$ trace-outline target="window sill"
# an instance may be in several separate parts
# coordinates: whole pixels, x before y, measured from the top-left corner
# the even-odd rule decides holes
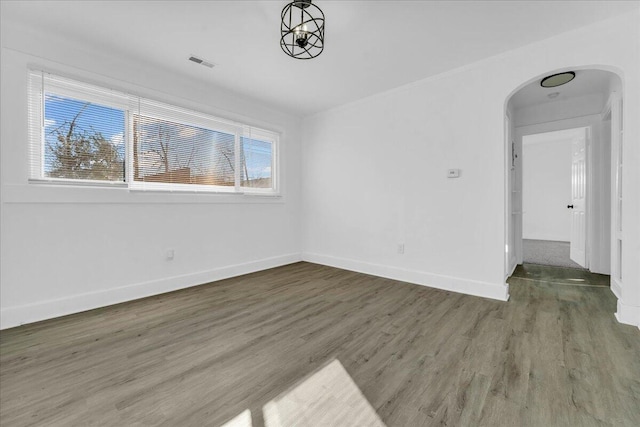
[[[217,204],[221,203],[232,204],[276,204],[285,202],[284,197],[281,193],[242,193],[220,192],[153,191],[133,189],[129,189],[126,183],[102,183],[78,185],[49,181],[30,181],[29,184],[7,184],[2,186],[2,203],[27,204]]]
[[[128,186],[126,182],[116,181],[111,182],[107,181],[76,180],[72,181],[63,179],[29,179],[28,182],[30,184],[52,186],[62,186],[69,187],[67,186],[78,187],[89,187],[112,188],[127,188]]]

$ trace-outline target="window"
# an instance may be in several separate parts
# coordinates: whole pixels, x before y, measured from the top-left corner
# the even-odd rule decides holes
[[[95,180],[106,181],[125,181],[124,144],[125,112],[122,110],[58,95],[54,93],[45,93],[44,108],[44,129],[43,176],[51,178]]]
[[[273,148],[276,142],[266,134],[260,135],[243,136],[241,139],[241,186],[244,188],[258,188],[267,189],[273,186],[272,172],[274,169],[274,157]]]
[[[71,183],[97,183],[125,185],[136,190],[183,191],[206,191],[248,193],[277,193],[276,168],[278,136],[274,133],[170,105],[39,72],[31,72],[30,114],[31,130],[31,178],[35,180],[60,181]]]
[[[134,114],[133,122],[134,132],[133,158],[134,181],[167,183],[235,186],[235,164],[235,138],[234,134],[183,124],[152,117]]]

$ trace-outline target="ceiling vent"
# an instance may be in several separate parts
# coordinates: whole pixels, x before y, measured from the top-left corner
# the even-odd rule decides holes
[[[188,59],[193,62],[207,67],[209,68],[213,68],[214,66],[214,64],[208,61],[198,57],[191,55]]]

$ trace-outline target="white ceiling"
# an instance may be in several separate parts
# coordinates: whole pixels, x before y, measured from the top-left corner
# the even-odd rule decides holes
[[[522,139],[522,144],[526,145],[542,143],[553,143],[565,141],[570,139],[584,137],[585,135],[585,127],[579,128],[567,129],[556,131],[541,133],[529,135],[524,135]]]
[[[63,2],[49,1],[2,2],[3,19],[31,25],[100,47],[104,52],[131,58],[207,84],[217,85],[293,114],[307,115],[440,73],[527,44],[638,8],[639,1],[459,1],[455,2],[413,1],[345,1],[313,0],[326,15],[325,51],[317,58],[305,61],[292,59],[282,52],[279,45],[279,16],[287,1],[143,1]],[[191,53],[216,63],[216,67],[211,69],[186,61]]]
[[[595,94],[599,94],[604,97],[608,92],[610,86],[615,75],[609,72],[600,70],[575,70],[576,75],[574,79],[568,83],[554,88],[545,88],[540,86],[541,79],[534,81],[523,87],[514,94],[510,100],[511,105],[515,110],[525,107],[561,101],[580,96]],[[548,95],[557,92],[558,96],[554,98],[549,98]]]

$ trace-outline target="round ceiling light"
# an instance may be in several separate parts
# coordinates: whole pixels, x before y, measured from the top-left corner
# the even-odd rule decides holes
[[[295,0],[284,7],[281,14],[281,37],[280,44],[283,51],[288,55],[297,59],[311,59],[321,54],[324,47],[324,25],[325,19],[324,14],[321,9],[312,3],[312,0]]]
[[[571,81],[575,78],[575,72],[565,72],[552,75],[545,77],[540,83],[541,87],[550,88],[560,86],[565,84]]]

